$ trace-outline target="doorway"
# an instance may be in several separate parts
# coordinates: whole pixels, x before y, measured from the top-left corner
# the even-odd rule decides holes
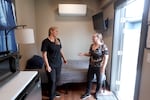
[[[112,66],[111,89],[116,95],[119,99],[120,100],[132,100],[134,99],[134,95],[136,76],[136,72],[138,56],[140,39],[141,29],[142,18],[144,5],[144,0],[129,0],[126,3],[119,6],[115,9],[115,19],[114,36],[113,47]]]

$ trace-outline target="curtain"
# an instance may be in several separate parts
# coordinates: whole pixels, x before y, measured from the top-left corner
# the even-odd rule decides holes
[[[15,21],[15,19],[13,18],[15,18],[13,13],[12,4],[11,0],[0,0],[0,52],[7,51],[13,52],[17,51],[17,48],[15,40],[14,31],[15,30],[9,30],[13,27],[16,26]],[[7,40],[6,42],[6,38],[7,36]],[[5,34],[8,33],[7,35]]]

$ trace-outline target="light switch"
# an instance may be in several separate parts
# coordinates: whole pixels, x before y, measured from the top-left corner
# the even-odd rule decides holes
[[[148,53],[147,56],[147,62],[150,63],[150,53]]]

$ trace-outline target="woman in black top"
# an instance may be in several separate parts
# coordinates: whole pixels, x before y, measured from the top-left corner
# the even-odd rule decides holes
[[[94,78],[94,74],[96,74],[96,81],[97,79],[96,86],[97,84],[96,89],[94,96],[97,100],[97,95],[100,88],[101,90],[103,79],[104,81],[105,75],[105,70],[108,60],[108,49],[106,45],[104,43],[102,38],[102,34],[98,33],[94,33],[96,34],[93,34],[92,38],[93,42],[90,47],[90,49],[88,53],[81,53],[78,55],[82,56],[86,56],[90,57],[89,62],[89,67],[87,77],[87,86],[85,94],[82,95],[81,98],[82,99],[86,98],[90,96],[90,92],[93,78]]]
[[[56,89],[57,83],[59,79],[61,71],[62,59],[63,58],[64,63],[67,63],[66,59],[64,57],[64,53],[63,55],[61,43],[59,38],[57,38],[58,32],[57,27],[50,27],[49,30],[48,34],[48,38],[47,38],[42,41],[42,44],[41,48],[42,54],[44,60],[46,71],[48,76],[49,86],[49,100],[53,100],[55,96],[60,96],[57,92],[56,94]]]

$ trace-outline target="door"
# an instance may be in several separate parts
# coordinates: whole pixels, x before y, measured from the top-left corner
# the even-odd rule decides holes
[[[116,94],[119,99],[120,100],[133,100],[134,96],[134,92],[136,77],[136,72],[138,56],[140,36],[141,30],[141,26],[143,11],[144,0],[131,0],[127,2],[126,3],[119,6],[115,9],[115,19],[114,36],[112,61],[112,77],[111,86],[111,90]]]

